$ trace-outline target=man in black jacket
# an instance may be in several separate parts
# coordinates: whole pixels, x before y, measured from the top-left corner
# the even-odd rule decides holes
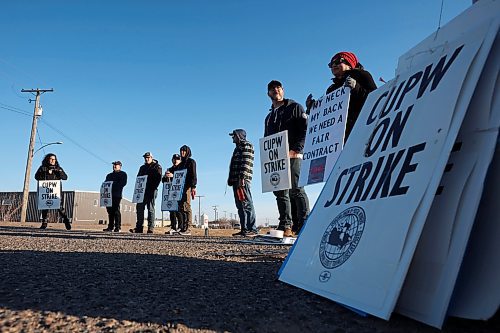
[[[109,221],[107,229],[103,229],[103,231],[113,232],[120,232],[121,228],[121,219],[120,204],[122,197],[122,192],[124,187],[127,183],[127,174],[121,170],[122,164],[119,160],[112,163],[113,167],[113,172],[109,173],[106,177],[105,181],[112,181],[112,206],[106,208],[108,215]]]
[[[67,180],[67,175],[59,164],[57,158],[55,154],[49,153],[44,158],[41,165],[36,172],[34,177],[37,181],[46,180]],[[66,212],[64,208],[64,198],[61,185],[61,207],[58,211],[59,215],[63,218],[63,221],[67,230],[71,230],[71,224],[67,216]],[[47,214],[48,216],[48,210],[41,210],[42,219],[42,223],[39,229],[46,229],[48,224]]]
[[[158,161],[153,159],[153,155],[149,152],[146,152],[143,156],[145,161],[144,165],[141,166],[137,175],[138,176],[143,176],[147,175],[146,187],[145,187],[143,203],[137,203],[136,207],[136,211],[137,220],[135,229],[130,229],[130,232],[135,233],[143,233],[144,214],[144,210],[147,206],[148,212],[148,228],[147,233],[153,233],[155,218],[155,200],[157,196],[157,189],[161,181],[162,175],[162,168]]]
[[[268,83],[268,95],[272,101],[272,105],[270,111],[265,120],[265,131],[264,136],[268,136],[286,130],[288,131],[289,154],[290,162],[292,186],[290,190],[273,191],[276,198],[279,214],[279,224],[278,229],[284,231],[284,236],[289,237],[293,236],[292,228],[291,201],[295,204],[297,216],[297,224],[296,229],[298,233],[309,213],[309,201],[307,195],[302,187],[298,187],[298,183],[302,159],[302,155],[307,127],[307,117],[302,106],[293,100],[284,98],[284,91],[281,82],[274,80]]]
[[[191,235],[189,229],[192,224],[192,219],[191,200],[195,198],[196,194],[197,177],[196,162],[195,160],[191,158],[192,154],[191,149],[186,145],[184,145],[180,148],[181,162],[179,169],[187,169],[187,171],[184,188],[182,199],[179,202],[179,211],[182,215],[182,224],[180,227],[180,235]]]

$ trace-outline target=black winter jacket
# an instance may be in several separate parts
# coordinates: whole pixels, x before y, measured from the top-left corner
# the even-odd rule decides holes
[[[270,111],[265,120],[265,129],[264,136],[268,136],[288,129],[288,137],[289,149],[301,153],[303,152],[304,145],[307,128],[307,117],[302,106],[298,103],[291,99],[284,99],[284,105],[276,109],[271,108]]]
[[[157,160],[153,159],[153,161],[149,164],[145,164],[141,166],[137,175],[138,176],[143,176],[148,175],[145,191],[144,198],[144,202],[154,197],[154,194],[158,187],[161,181],[162,175],[162,168],[160,164],[159,164]]]
[[[127,174],[123,171],[119,170],[121,171],[113,172],[109,173],[106,177],[105,181],[113,181],[112,190],[112,197],[115,198],[122,198],[122,192],[124,187],[127,183]]]
[[[38,181],[43,180],[67,180],[67,175],[64,171],[58,164],[54,165],[44,165],[40,166],[35,174],[34,178]],[[49,170],[52,170],[52,173],[49,173]]]
[[[346,124],[344,143],[346,141],[357,119],[369,93],[378,88],[369,72],[359,68],[354,69],[348,70],[342,78],[333,78],[333,84],[328,87],[325,94],[328,94],[344,85],[345,79],[349,76],[356,80],[357,83],[354,89],[351,90],[348,113]]]
[[[186,146],[182,146],[181,149],[185,149],[187,152],[186,156],[182,158],[181,164],[179,165],[179,169],[187,169],[187,172],[184,189],[185,191],[190,188],[196,188],[197,182],[197,174],[196,161],[190,157],[192,156],[192,155],[190,147]]]

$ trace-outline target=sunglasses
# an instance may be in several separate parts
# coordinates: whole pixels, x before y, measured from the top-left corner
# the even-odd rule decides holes
[[[330,68],[334,67],[332,66],[337,66],[341,64],[342,63],[343,63],[350,66],[348,62],[343,58],[337,58],[333,60],[328,64],[329,69]]]

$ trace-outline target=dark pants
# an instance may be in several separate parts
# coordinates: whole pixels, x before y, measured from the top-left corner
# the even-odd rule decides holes
[[[233,187],[233,191],[235,202],[237,208],[240,221],[241,229],[244,232],[248,232],[250,231],[257,232],[256,225],[256,217],[249,183],[245,182],[245,185],[242,187],[245,195],[245,200],[241,202],[238,198],[237,192],[238,186],[234,185]]]
[[[120,230],[121,228],[121,217],[120,206],[121,198],[117,198],[115,197],[113,198],[112,199],[112,206],[110,207],[106,207],[107,212],[109,221],[108,225],[108,229]]]
[[[191,199],[191,188],[187,188],[184,192],[182,199],[179,202],[179,217],[180,215],[179,227],[183,233],[184,232],[189,231],[189,229],[192,224],[192,220]]]
[[[292,228],[292,212],[291,203],[293,200],[296,212],[297,226],[293,229],[299,231],[307,217],[309,213],[309,201],[303,187],[298,187],[298,184],[302,159],[295,158],[291,158],[290,161],[292,187],[288,190],[275,191],[273,192],[276,198],[279,214],[279,229],[283,230],[288,228]]]
[[[61,203],[60,207],[62,207],[58,209],[58,213],[59,215],[63,220],[63,222],[69,222],[66,212],[64,208],[64,196],[61,196]],[[42,222],[48,222],[47,219],[47,217],[49,210],[41,210]]]
[[[148,223],[148,230],[154,230],[155,214],[155,200],[157,196],[157,190],[155,190],[153,195],[146,197],[142,203],[137,203],[136,208],[137,212],[136,213],[137,219],[136,226],[136,230],[141,231],[143,230],[144,216],[144,211],[146,207],[148,211],[148,215],[147,219]]]
[[[181,213],[177,211],[171,211],[170,213],[171,229],[176,230],[181,227],[182,219]]]

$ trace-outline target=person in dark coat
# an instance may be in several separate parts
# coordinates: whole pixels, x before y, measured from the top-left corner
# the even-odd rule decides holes
[[[293,225],[291,207],[291,201],[295,204],[297,220],[295,229],[299,232],[308,216],[309,212],[309,202],[308,197],[303,187],[298,186],[301,165],[303,157],[303,151],[307,127],[307,116],[302,106],[293,100],[284,98],[284,90],[280,81],[273,80],[268,83],[267,89],[267,93],[272,102],[271,109],[265,120],[265,129],[264,136],[268,136],[286,130],[288,131],[289,154],[291,174],[291,189],[277,191],[273,191],[276,198],[279,215],[279,223],[278,230],[284,230],[284,237],[294,237],[292,229]]]
[[[196,194],[197,178],[197,174],[196,161],[191,157],[192,155],[191,149],[187,145],[183,145],[180,149],[181,160],[181,164],[179,169],[187,169],[186,177],[183,194],[182,198],[179,203],[179,210],[182,215],[182,222],[180,234],[183,235],[191,235],[189,229],[192,224],[192,219],[191,200],[195,198]]]
[[[136,207],[136,211],[137,220],[135,229],[130,229],[130,232],[135,233],[143,233],[144,211],[147,206],[148,213],[148,228],[147,233],[153,233],[155,218],[155,200],[157,196],[157,190],[162,178],[162,168],[157,160],[153,159],[153,155],[149,152],[147,152],[143,155],[145,162],[140,168],[137,176],[143,176],[147,175],[146,187],[145,187],[143,203],[137,203]]]
[[[122,197],[123,188],[127,183],[127,174],[121,170],[122,164],[119,160],[112,163],[113,167],[113,172],[109,173],[106,177],[105,181],[112,181],[112,206],[106,208],[108,215],[109,220],[108,227],[102,230],[109,232],[113,231],[116,232],[121,232],[121,219],[120,204]]]
[[[164,233],[167,234],[174,235],[180,233],[180,226],[184,224],[182,220],[183,216],[179,211],[179,206],[177,211],[170,211],[171,230]],[[172,167],[168,168],[163,177],[161,182],[172,182],[173,177],[175,171],[179,170],[181,161],[181,156],[178,154],[173,154],[172,159]]]
[[[67,180],[67,175],[63,169],[59,164],[56,155],[52,153],[48,153],[44,158],[41,165],[36,172],[34,177],[37,181],[48,180]],[[58,212],[64,223],[67,230],[71,230],[71,224],[67,216],[64,206],[62,191],[62,185],[61,187],[61,208],[58,209]],[[48,210],[42,210],[41,213],[42,216],[40,229],[46,229],[48,225],[48,221],[47,217],[48,213]]]
[[[377,88],[371,74],[365,70],[354,53],[344,51],[334,55],[328,65],[334,77],[333,82],[326,90],[326,95],[341,87],[345,86],[350,88],[350,98],[347,118],[345,130],[344,142],[346,142],[359,115],[369,93]],[[308,113],[315,101],[310,93],[306,101],[307,113]]]

